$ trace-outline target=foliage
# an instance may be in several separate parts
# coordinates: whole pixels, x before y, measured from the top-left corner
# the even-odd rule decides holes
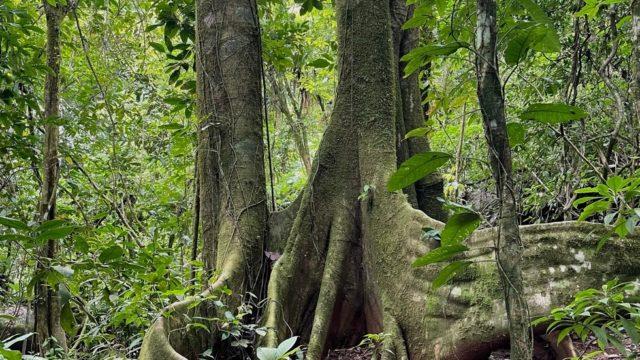
[[[640,195],[640,179],[634,176],[628,178],[624,178],[619,176],[612,176],[607,179],[606,182],[599,184],[595,187],[589,187],[576,190],[576,194],[580,196],[572,203],[576,207],[584,206],[580,215],[579,220],[585,220],[596,215],[602,215],[605,224],[612,226],[612,232],[622,238],[634,233],[640,219],[640,208],[636,207],[639,193]],[[606,235],[599,242],[597,246],[597,250],[601,249],[611,235]]]
[[[256,354],[259,360],[282,360],[299,359],[303,359],[304,356],[299,346],[295,347],[296,342],[298,341],[298,337],[296,336],[287,339],[283,341],[275,348],[259,347]]]
[[[637,301],[638,283],[620,283],[616,280],[611,280],[602,286],[601,290],[595,289],[589,289],[578,292],[571,303],[564,307],[553,309],[550,314],[535,320],[532,325],[544,324],[548,323],[547,332],[558,331],[558,343],[568,336],[574,335],[585,343],[589,336],[594,336],[597,340],[598,347],[602,350],[611,345],[627,357],[634,358],[639,354],[630,354],[623,344],[625,334],[636,345],[640,343],[640,337],[638,331],[640,327],[640,305]]]

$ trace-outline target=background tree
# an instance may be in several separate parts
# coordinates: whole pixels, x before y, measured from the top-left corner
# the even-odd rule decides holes
[[[528,306],[525,297],[521,264],[523,260],[524,249],[520,236],[518,225],[516,190],[512,175],[513,169],[507,127],[502,83],[499,76],[499,68],[497,48],[498,39],[497,32],[497,6],[494,0],[478,0],[477,5],[477,23],[475,40],[477,83],[477,94],[482,115],[492,172],[496,186],[496,195],[500,202],[498,220],[498,236],[495,243],[497,264],[502,283],[510,330],[511,358],[516,359],[529,359],[533,357],[532,341],[530,335],[530,322]]]

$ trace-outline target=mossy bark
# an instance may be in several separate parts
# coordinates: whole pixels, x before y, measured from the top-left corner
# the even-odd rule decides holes
[[[45,12],[47,32],[46,50],[48,71],[45,79],[44,96],[44,115],[47,122],[45,126],[43,154],[43,175],[40,199],[38,206],[38,221],[54,220],[56,213],[57,188],[59,177],[59,158],[58,154],[59,140],[59,127],[56,123],[60,115],[59,101],[60,65],[61,58],[60,47],[60,29],[61,23],[68,10],[66,5],[52,5],[46,1],[42,1]],[[35,343],[37,352],[44,354],[46,350],[44,343],[50,338],[54,338],[59,346],[66,351],[67,347],[66,336],[60,321],[61,309],[60,298],[57,286],[51,286],[40,280],[35,283],[34,303],[36,342]],[[36,269],[36,275],[50,270],[50,262],[57,256],[58,246],[55,240],[48,240],[45,245],[38,249],[38,259]]]
[[[505,103],[502,85],[499,75],[499,66],[497,48],[497,5],[495,0],[477,0],[477,23],[475,37],[477,93],[483,120],[484,130],[493,177],[496,184],[496,194],[500,202],[498,218],[499,222],[497,234],[494,245],[498,267],[500,271],[504,299],[510,327],[511,348],[510,357],[515,360],[528,360],[532,358],[533,344],[530,334],[530,319],[526,300],[523,295],[524,286],[521,266],[524,248],[520,238],[518,223],[516,191],[512,175],[512,161],[506,123]]]
[[[200,122],[198,132],[197,166],[202,247],[202,256],[205,266],[205,295],[223,286],[233,289],[234,295],[224,300],[231,309],[239,305],[248,292],[259,294],[263,291],[263,253],[266,241],[268,215],[266,197],[262,124],[261,67],[260,36],[256,3],[251,0],[197,0],[196,5],[196,61],[198,114]],[[206,317],[216,317],[216,308],[206,300],[200,303],[201,295],[167,307],[148,332],[142,347],[140,359],[168,359],[195,358],[208,347],[215,346],[217,336],[186,330],[186,319],[195,315]]]

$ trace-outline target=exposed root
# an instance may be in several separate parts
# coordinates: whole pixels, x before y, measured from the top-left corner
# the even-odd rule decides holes
[[[318,299],[316,307],[311,335],[307,354],[307,358],[311,360],[321,359],[325,349],[326,340],[330,325],[333,310],[335,306],[340,280],[343,275],[349,244],[349,235],[353,232],[354,224],[349,215],[337,216],[332,225],[326,262],[324,266],[324,271]]]
[[[382,360],[407,360],[409,359],[402,332],[397,322],[393,316],[387,315],[384,322],[385,331],[387,335],[384,340],[383,349]]]

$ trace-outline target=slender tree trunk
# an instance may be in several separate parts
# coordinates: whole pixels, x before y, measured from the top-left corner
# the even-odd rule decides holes
[[[477,0],[476,55],[477,91],[489,152],[489,158],[496,186],[497,195],[500,200],[499,233],[496,246],[496,255],[504,291],[504,296],[509,322],[511,346],[511,360],[532,360],[532,354],[527,303],[525,298],[521,265],[524,251],[518,227],[516,193],[512,176],[512,162],[506,126],[505,103],[498,68],[497,41],[497,13],[495,0]]]
[[[56,6],[49,5],[48,1],[42,1],[45,10],[47,33],[47,43],[46,48],[48,72],[45,79],[44,114],[46,121],[44,139],[43,179],[41,187],[41,196],[38,208],[39,221],[54,220],[56,213],[56,196],[59,177],[59,160],[58,156],[59,128],[55,123],[59,117],[60,47],[60,26],[67,10],[60,5]],[[55,338],[57,345],[61,347],[66,351],[67,347],[65,334],[60,322],[61,305],[57,286],[53,287],[42,281],[37,281],[35,285],[34,305],[36,341],[37,351],[42,354],[47,350],[43,344],[50,338]],[[50,261],[56,257],[58,250],[58,244],[53,240],[48,240],[46,244],[38,250],[38,259],[36,273],[40,274],[50,270]]]
[[[310,174],[312,166],[312,161],[308,145],[306,133],[302,117],[299,115],[302,115],[301,111],[296,111],[296,118],[294,119],[293,115],[289,109],[289,105],[286,97],[280,85],[276,76],[272,73],[268,73],[269,82],[270,82],[278,104],[280,111],[284,116],[291,133],[293,136],[297,151],[300,157],[307,175]]]
[[[391,0],[392,27],[394,46],[394,54],[397,65],[397,93],[398,103],[396,107],[396,115],[398,119],[396,123],[397,151],[399,164],[414,155],[430,151],[430,145],[427,137],[415,137],[404,140],[406,133],[416,128],[425,127],[425,118],[423,110],[417,72],[405,77],[404,72],[405,63],[400,61],[402,57],[410,52],[419,44],[419,29],[402,29],[402,25],[413,16],[414,5],[407,6],[403,0]],[[442,221],[447,218],[447,214],[438,198],[443,198],[443,181],[439,174],[435,173],[420,180],[406,190],[410,200],[414,206],[434,218]]]
[[[640,128],[640,0],[633,0],[631,5],[632,21],[632,77],[633,75],[632,84],[632,101],[635,120],[632,124],[635,129]],[[638,133],[633,135],[638,136]]]

